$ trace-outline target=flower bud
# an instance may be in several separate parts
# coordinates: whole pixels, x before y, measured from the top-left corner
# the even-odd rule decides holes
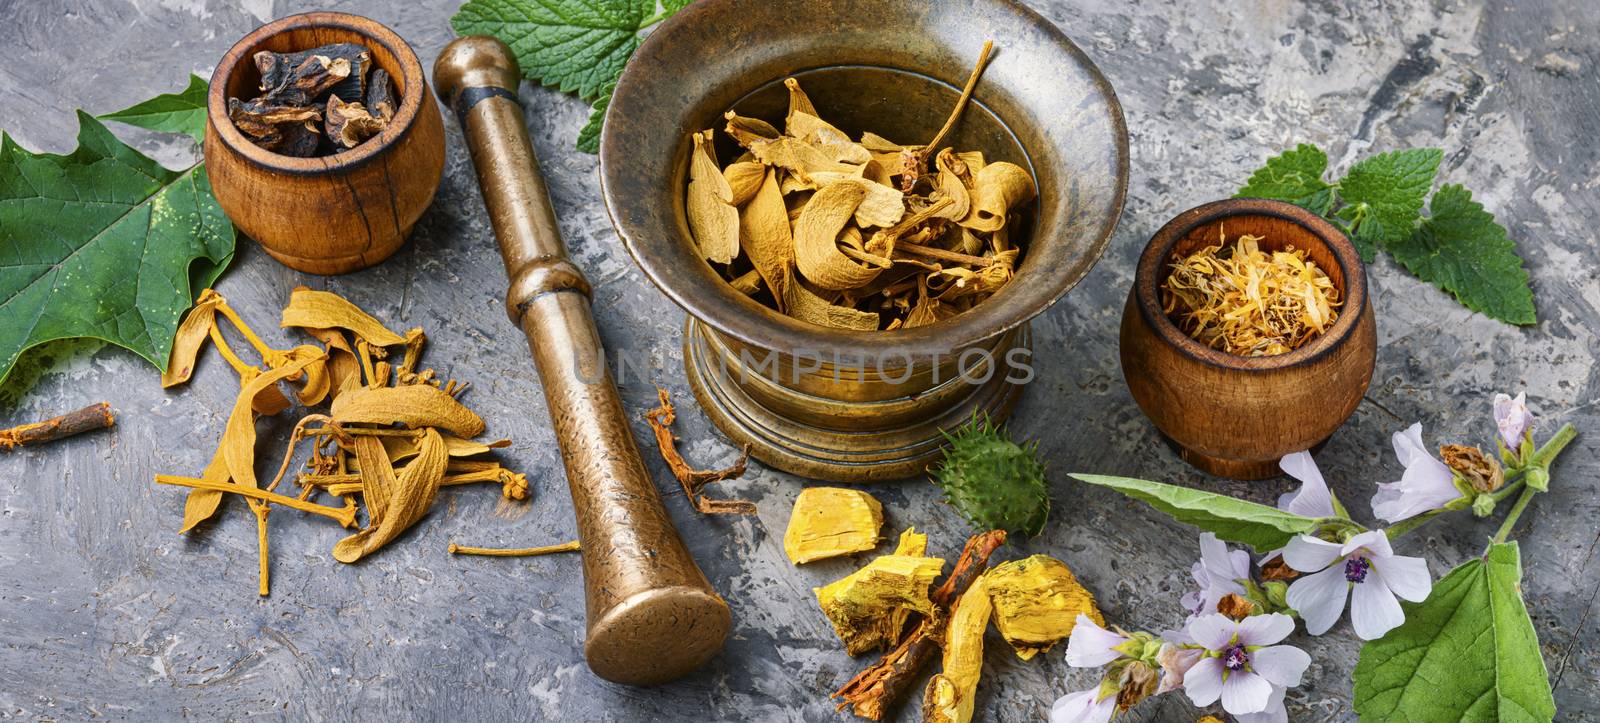
[[[1499,463],[1475,447],[1460,445],[1444,445],[1439,449],[1444,462],[1477,493],[1492,492],[1500,488],[1504,482],[1503,471]]]
[[[1276,609],[1281,611],[1290,609],[1286,600],[1288,583],[1283,581],[1268,581],[1261,584],[1268,602]]]
[[[1537,490],[1541,492],[1548,491],[1550,476],[1547,469],[1539,466],[1533,466],[1527,470],[1523,478],[1529,488]]]
[[[1492,514],[1496,505],[1496,501],[1491,495],[1485,494],[1481,494],[1476,496],[1472,504],[1472,509],[1475,516],[1479,518],[1486,518]]]

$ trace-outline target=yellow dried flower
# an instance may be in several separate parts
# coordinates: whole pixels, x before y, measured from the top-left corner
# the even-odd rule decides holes
[[[1200,250],[1171,263],[1171,271],[1162,286],[1164,310],[1186,334],[1212,348],[1242,356],[1267,356],[1288,353],[1327,331],[1338,317],[1340,293],[1326,273],[1302,250],[1289,246],[1282,251],[1266,252],[1259,247],[1263,237],[1243,235],[1230,247],[1223,236],[1221,243]]]

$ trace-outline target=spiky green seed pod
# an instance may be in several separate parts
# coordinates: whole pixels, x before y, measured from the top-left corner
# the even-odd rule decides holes
[[[984,420],[975,419],[953,435],[945,434],[949,442],[942,463],[930,471],[937,485],[943,489],[947,501],[980,530],[1003,530],[1035,536],[1043,530],[1049,511],[1049,497],[1044,478],[1044,468],[1037,455],[1037,442],[1024,446],[1013,442],[1004,431]]]

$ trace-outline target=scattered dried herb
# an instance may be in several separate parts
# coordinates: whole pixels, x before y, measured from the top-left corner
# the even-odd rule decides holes
[[[1288,246],[1282,251],[1266,252],[1259,247],[1263,237],[1242,235],[1231,246],[1219,230],[1219,242],[1174,261],[1162,286],[1164,310],[1187,335],[1214,349],[1241,356],[1268,356],[1288,353],[1326,332],[1338,317],[1340,293],[1326,273],[1303,250]]]
[[[810,487],[801,491],[794,504],[784,537],[784,547],[787,557],[796,565],[873,549],[879,542],[883,516],[881,504],[869,494],[861,490],[825,487]]]
[[[460,554],[503,557],[522,556],[538,556],[566,552],[578,552],[582,550],[578,540],[552,545],[529,548],[491,548],[462,546],[455,543],[450,543],[448,549],[451,554]]]
[[[706,498],[701,489],[710,484],[740,477],[744,474],[748,459],[748,447],[744,450],[739,460],[732,465],[721,470],[697,470],[688,465],[676,448],[676,439],[671,430],[671,425],[675,422],[676,416],[669,392],[658,386],[657,390],[660,406],[646,413],[645,418],[652,429],[661,456],[683,488],[686,496],[697,511],[703,514],[735,514],[754,515],[758,512],[755,504],[750,501]]]
[[[338,295],[302,288],[294,290],[281,318],[282,326],[302,329],[323,344],[277,349],[264,342],[220,295],[208,289],[180,327],[162,384],[169,386],[187,381],[207,339],[240,377],[240,389],[216,452],[199,478],[158,474],[157,483],[189,487],[182,529],[185,533],[215,514],[225,494],[243,496],[258,525],[260,595],[268,594],[267,519],[273,505],[330,518],[346,528],[356,527],[363,511],[366,523],[334,546],[333,557],[348,564],[378,551],[427,514],[441,486],[472,483],[499,483],[503,497],[518,500],[528,499],[527,479],[495,462],[472,459],[508,443],[471,441],[485,430],[484,421],[456,399],[467,385],[441,381],[431,369],[417,369],[426,337],[420,328],[398,335]],[[295,424],[277,473],[263,485],[256,475],[257,420],[289,409],[293,405],[279,385],[292,384],[296,401],[306,407],[327,404],[328,413],[306,413]],[[296,476],[298,496],[277,492],[303,442],[309,451],[305,472]],[[224,333],[222,321],[246,341],[260,361],[252,364],[238,355]],[[320,494],[342,501],[342,505],[321,504],[312,499]],[[404,349],[398,367],[387,361],[394,348]]]
[[[905,146],[868,132],[857,141],[823,119],[796,79],[785,79],[790,104],[781,130],[762,120],[727,112],[724,131],[747,152],[723,168],[717,165],[711,129],[693,134],[686,207],[690,230],[703,255],[737,289],[794,318],[828,327],[859,330],[899,329],[931,324],[971,308],[1002,288],[1012,277],[1021,253],[1010,241],[1017,214],[1037,196],[1033,179],[1025,169],[1008,162],[986,163],[982,154],[939,147],[971,97],[993,46],[987,42],[960,98],[940,132],[927,145]]]
[[[232,97],[228,101],[228,115],[238,129],[263,149],[290,156],[308,157],[329,155],[356,147],[382,132],[392,119],[397,107],[391,76],[381,68],[375,68],[369,49],[354,43],[336,43],[294,53],[258,52],[252,57],[261,75],[260,96],[247,101]]]
[[[75,411],[38,422],[23,424],[0,431],[0,451],[9,451],[18,447],[45,443],[87,432],[112,427],[116,420],[108,402],[100,402]]]

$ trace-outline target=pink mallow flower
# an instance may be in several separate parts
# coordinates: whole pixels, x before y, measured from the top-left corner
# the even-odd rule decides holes
[[[1526,392],[1521,392],[1514,398],[1502,393],[1497,393],[1493,399],[1493,416],[1505,447],[1515,455],[1532,423],[1532,416],[1526,404]]]
[[[1394,555],[1384,530],[1374,530],[1355,535],[1342,545],[1306,535],[1295,537],[1284,550],[1284,560],[1292,568],[1307,575],[1295,580],[1287,590],[1286,602],[1302,617],[1309,633],[1319,635],[1327,631],[1340,618],[1349,598],[1352,625],[1358,637],[1367,640],[1377,639],[1404,622],[1404,615],[1396,597],[1417,603],[1427,598],[1431,590],[1431,579],[1423,558]]]
[[[1276,698],[1281,706],[1280,689],[1297,686],[1310,663],[1310,656],[1299,648],[1277,644],[1290,634],[1295,626],[1293,618],[1279,613],[1247,617],[1237,622],[1221,614],[1199,615],[1188,624],[1187,632],[1205,651],[1204,656],[1184,673],[1183,688],[1195,706],[1207,706],[1220,700],[1224,709],[1234,717],[1267,712]]]
[[[1117,696],[1113,693],[1103,693],[1099,687],[1092,689],[1069,694],[1056,700],[1052,707],[1050,715],[1050,723],[1108,723],[1117,709]]]
[[[1179,602],[1192,615],[1217,612],[1217,603],[1228,594],[1246,595],[1246,589],[1237,581],[1250,578],[1250,556],[1242,550],[1229,550],[1227,545],[1212,533],[1206,532],[1199,536],[1201,559],[1193,565],[1191,572],[1198,589],[1184,595]]]
[[[1101,667],[1121,657],[1132,657],[1118,649],[1132,638],[1102,628],[1084,614],[1079,613],[1076,618],[1066,653],[1066,662],[1072,667]]]
[[[1453,474],[1449,467],[1434,457],[1422,443],[1421,426],[1418,422],[1402,432],[1395,433],[1391,439],[1397,457],[1405,469],[1401,481],[1378,485],[1379,489],[1372,499],[1372,509],[1376,516],[1392,524],[1411,517],[1438,509],[1463,496],[1455,483]]]

